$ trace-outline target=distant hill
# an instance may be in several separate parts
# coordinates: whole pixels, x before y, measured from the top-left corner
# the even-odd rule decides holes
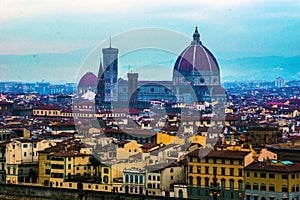
[[[72,52],[57,54],[42,54],[20,55],[0,55],[0,81],[28,81],[32,82],[44,80],[54,82],[62,82],[71,81],[75,79],[78,70],[85,57],[88,55],[89,50],[78,50]]]
[[[300,79],[300,56],[292,57],[281,57],[271,56],[269,57],[254,57],[234,59],[229,60],[221,59],[218,60],[221,69],[221,73],[224,81],[237,80],[275,80],[278,76],[282,77],[287,80],[291,80]]]
[[[90,52],[89,48],[66,53],[56,54],[13,55],[0,55],[0,81],[25,81],[32,82],[44,80],[54,82],[72,82],[76,81],[77,73],[85,59]],[[275,78],[280,76],[287,80],[291,80],[300,79],[300,56],[292,57],[285,57],[271,56],[269,57],[253,57],[233,59],[217,59],[221,70],[222,80],[225,81],[258,80],[275,80]],[[171,73],[175,60],[172,56],[160,53],[160,54],[156,56],[150,53],[146,56],[142,56],[134,55],[121,58],[120,61],[120,74],[127,72],[128,65],[135,66],[142,66],[146,63],[155,65],[160,64],[168,67],[163,74],[168,74],[168,68]],[[98,58],[94,60],[88,70],[93,70],[95,73],[99,62],[100,54]],[[159,77],[163,79],[170,79],[171,74]],[[141,60],[147,58],[151,59],[149,61]],[[148,66],[146,70],[150,70]]]

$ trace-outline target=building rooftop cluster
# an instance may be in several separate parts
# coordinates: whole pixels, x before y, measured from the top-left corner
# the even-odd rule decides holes
[[[76,98],[71,95],[52,95],[5,93],[1,94],[0,109],[0,129],[2,160],[2,168],[0,180],[4,183],[13,184],[26,184],[77,189],[77,183],[82,181],[84,189],[91,190],[149,195],[194,198],[205,198],[206,194],[213,194],[212,181],[217,178],[217,190],[220,197],[230,198],[258,196],[280,196],[285,197],[288,193],[296,198],[300,193],[299,189],[300,159],[299,153],[300,149],[300,100],[292,88],[278,89],[227,89],[228,100],[225,105],[223,115],[213,115],[215,102],[190,105],[182,103],[175,106],[168,113],[159,111],[166,109],[166,102],[156,102],[148,109],[123,108],[108,110],[97,110],[93,102]],[[264,176],[277,177],[284,182],[286,177],[289,182],[276,184]],[[268,191],[263,194],[261,190]],[[181,112],[176,112],[179,107]]]

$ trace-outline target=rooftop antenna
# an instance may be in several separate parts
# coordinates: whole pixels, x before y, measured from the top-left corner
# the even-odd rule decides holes
[[[109,42],[109,48],[111,48],[111,37],[110,35]]]

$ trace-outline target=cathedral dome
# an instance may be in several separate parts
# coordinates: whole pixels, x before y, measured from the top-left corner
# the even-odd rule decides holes
[[[98,82],[98,78],[91,72],[87,72],[80,80],[78,86],[80,88],[93,88],[97,87]]]
[[[219,73],[219,67],[217,62],[213,54],[204,46],[200,40],[200,35],[198,31],[197,26],[193,35],[193,40],[189,46],[183,51],[177,59],[174,66],[174,72],[178,72],[184,76],[187,77],[191,72],[196,71],[200,73],[205,72],[203,73],[210,72],[215,73]]]

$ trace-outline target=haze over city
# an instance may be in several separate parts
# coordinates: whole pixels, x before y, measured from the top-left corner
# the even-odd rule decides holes
[[[220,2],[214,1],[150,1],[119,1],[115,0],[98,2],[92,1],[42,1],[1,1],[1,7],[0,30],[1,34],[0,67],[3,72],[0,77],[0,81],[39,81],[43,80],[55,82],[76,82],[83,74],[77,74],[81,65],[92,50],[100,44],[112,37],[112,45],[114,45],[114,37],[136,29],[140,29],[152,27],[174,31],[191,39],[194,27],[198,25],[202,41],[213,52],[222,68],[221,74],[224,81],[244,80],[249,78],[248,73],[252,74],[252,80],[273,80],[280,75],[289,80],[299,79],[299,71],[297,67],[300,62],[298,45],[300,38],[299,2],[278,0],[274,1],[246,1],[238,2],[229,0]],[[120,71],[126,73],[128,66],[151,66],[163,63],[171,70],[178,55],[168,55],[156,56],[155,52],[145,53],[154,59],[149,60],[148,56],[140,57],[145,52],[138,52],[120,59]],[[97,73],[98,66],[90,66],[90,71]],[[262,76],[265,72],[270,72],[268,77]],[[169,79],[165,75],[162,79]],[[145,79],[152,78],[146,76]]]

